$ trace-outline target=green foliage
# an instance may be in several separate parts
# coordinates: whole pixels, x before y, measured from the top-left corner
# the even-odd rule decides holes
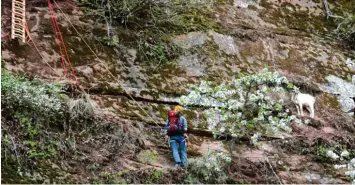
[[[188,169],[189,174],[192,175],[191,179],[189,180],[194,180],[194,178],[202,179],[201,180],[202,182],[207,183],[225,183],[227,179],[227,175],[225,173],[227,164],[231,163],[231,158],[227,155],[222,153],[214,152],[208,152],[208,153],[203,156],[203,157],[191,159],[189,162]]]
[[[101,18],[107,22],[107,18],[111,16],[113,23],[119,29],[115,30],[109,28],[107,29],[120,37],[120,43],[124,45],[129,45],[138,46],[138,55],[139,60],[153,62],[160,65],[177,58],[180,48],[175,45],[168,39],[175,35],[193,31],[205,31],[213,29],[219,29],[219,26],[210,17],[213,15],[209,12],[215,1],[205,0],[200,1],[190,0],[159,1],[151,0],[110,1],[98,0],[82,0],[81,2],[89,7],[85,14]],[[102,42],[106,45],[113,46],[112,40],[106,36]],[[107,3],[110,4],[111,9],[108,9]]]
[[[125,180],[121,178],[119,178],[113,174],[109,172],[103,172],[98,176],[92,176],[89,178],[89,182],[93,184],[127,184]]]
[[[138,28],[142,30],[145,29],[155,27],[154,31],[164,31],[168,27],[176,27],[174,30],[194,31],[199,30],[208,30],[216,27],[214,23],[208,16],[208,11],[213,5],[214,1],[206,0],[199,1],[189,0],[162,1],[146,0],[138,0],[124,1],[114,0],[110,1],[98,0],[82,0],[79,1],[94,10],[89,12],[91,14],[109,17],[109,14],[117,23],[124,24],[125,28],[134,29]],[[111,6],[108,10],[107,2]]]
[[[124,170],[117,172],[117,176],[121,176],[131,171],[127,169],[128,170]]]
[[[347,13],[343,13],[345,14],[344,19],[340,18],[336,19],[337,23],[338,21],[338,26],[336,30],[334,31],[337,36],[345,41],[349,44],[351,48],[355,48],[355,14]]]
[[[49,125],[63,124],[64,108],[61,95],[62,91],[60,86],[44,83],[42,83],[37,77],[30,81],[24,77],[14,76],[3,70],[1,76],[2,83],[1,84],[1,90],[5,107],[8,115],[12,115],[20,124],[20,133],[23,138],[23,143],[26,153],[30,159],[35,159],[50,158],[56,156],[57,147],[57,143],[48,138],[45,140],[41,140],[44,136],[45,127]]]
[[[6,64],[5,60],[1,55],[1,70],[5,69],[5,64]]]
[[[98,164],[93,164],[86,166],[86,170],[92,172],[98,171],[100,169],[100,165]]]
[[[324,145],[319,145],[317,149],[314,157],[316,161],[318,161],[324,163],[328,163],[330,162],[330,158],[327,156],[327,152],[330,150],[331,150],[335,149]]]
[[[95,176],[91,176],[90,178],[89,176],[89,182],[93,184],[105,184],[99,177]]]
[[[198,180],[195,176],[194,178],[191,174],[189,174],[184,181],[184,183],[189,184],[198,184]]]
[[[148,184],[156,183],[157,182],[163,177],[164,173],[162,170],[156,169],[155,169],[148,179],[147,179],[145,183]]]
[[[109,38],[108,36],[104,36],[101,40],[101,41],[104,45],[111,46],[116,46],[118,45],[118,41],[117,38],[113,37],[114,38]]]
[[[162,41],[164,40],[160,41],[155,44],[151,44],[147,42],[145,42],[143,50],[144,50],[146,55],[148,59],[149,60],[155,63],[162,64],[164,64],[169,61],[172,60],[178,56],[180,52],[180,48],[173,43],[169,41]]]
[[[30,169],[36,169],[36,165],[49,159],[57,159],[57,151],[61,151],[61,147],[57,141],[60,137],[60,132],[50,132],[49,128],[62,128],[65,122],[64,112],[66,112],[62,91],[60,86],[51,84],[44,83],[36,77],[30,80],[24,77],[13,75],[2,69],[1,79],[2,107],[2,118],[7,119],[2,124],[3,133],[1,139],[6,141],[2,148],[2,158],[3,162],[0,167],[9,172],[4,175],[11,182],[32,182],[37,181],[28,179],[22,175]]]
[[[181,12],[181,17],[182,15],[180,22],[177,21],[175,24],[179,25],[184,28],[188,32],[192,31],[205,30],[218,30],[219,26],[213,21],[209,18],[208,12],[208,8],[204,7],[194,7],[185,12],[185,10]]]
[[[3,98],[7,104],[7,108],[10,112],[12,114],[19,112],[23,115],[30,117],[35,118],[37,122],[46,123],[56,123],[60,120],[62,120],[62,116],[64,111],[61,95],[62,91],[60,86],[51,84],[43,83],[36,77],[31,81],[23,77],[18,76],[14,76],[10,74],[6,71],[2,71],[1,78],[1,91]]]
[[[57,149],[57,142],[43,141],[43,143],[40,139],[44,129],[42,124],[37,124],[32,121],[26,116],[25,116],[18,113],[14,116],[19,119],[21,131],[24,136],[25,139],[23,143],[27,148],[27,154],[30,159],[34,159],[49,158],[55,157],[57,153],[56,151]]]
[[[322,144],[323,145],[318,146],[316,150],[313,152],[314,156],[314,159],[319,162],[327,164],[331,164],[338,159],[345,160],[352,159],[350,158],[355,158],[355,150],[347,149],[348,148],[344,145],[340,145],[330,146]]]

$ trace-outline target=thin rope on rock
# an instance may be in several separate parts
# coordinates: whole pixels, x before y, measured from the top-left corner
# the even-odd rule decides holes
[[[98,56],[89,45],[85,40],[83,37],[75,27],[67,16],[59,6],[55,0],[53,1],[60,11],[64,16],[65,18],[74,29],[78,35],[84,42],[86,45],[98,60],[105,68],[108,72],[109,75],[117,81],[119,85],[125,92],[135,103],[138,107],[140,109],[158,126],[160,127],[159,123],[150,115],[143,109],[141,105],[138,104],[138,103],[126,89],[121,83],[118,78],[113,75],[110,71],[106,65]],[[124,67],[127,67],[122,63],[120,64]]]

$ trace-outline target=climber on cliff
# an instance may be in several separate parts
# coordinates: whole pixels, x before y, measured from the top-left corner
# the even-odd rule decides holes
[[[166,122],[166,127],[167,133],[170,138],[169,140],[173,155],[173,156],[175,163],[175,167],[186,167],[187,163],[186,143],[187,137],[187,123],[186,119],[182,114],[182,107],[180,106],[176,106],[175,105],[174,110],[169,111],[168,116],[169,116]]]

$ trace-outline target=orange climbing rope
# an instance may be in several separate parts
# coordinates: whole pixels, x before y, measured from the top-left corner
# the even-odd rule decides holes
[[[62,66],[64,70],[66,76],[69,81],[71,81],[72,79],[75,89],[77,89],[78,82],[77,78],[75,74],[75,71],[71,63],[62,35],[60,30],[59,27],[56,16],[53,9],[52,3],[48,0],[48,6],[50,10],[53,27],[56,39],[60,52]],[[70,72],[69,73],[67,68],[69,68]],[[67,67],[67,63],[68,65],[70,67]]]

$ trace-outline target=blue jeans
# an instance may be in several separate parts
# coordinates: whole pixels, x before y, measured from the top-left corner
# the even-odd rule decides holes
[[[187,162],[186,144],[186,142],[184,136],[174,136],[170,137],[170,145],[172,150],[173,156],[175,163],[181,165],[186,166]],[[180,150],[180,154],[179,156],[179,152]]]

